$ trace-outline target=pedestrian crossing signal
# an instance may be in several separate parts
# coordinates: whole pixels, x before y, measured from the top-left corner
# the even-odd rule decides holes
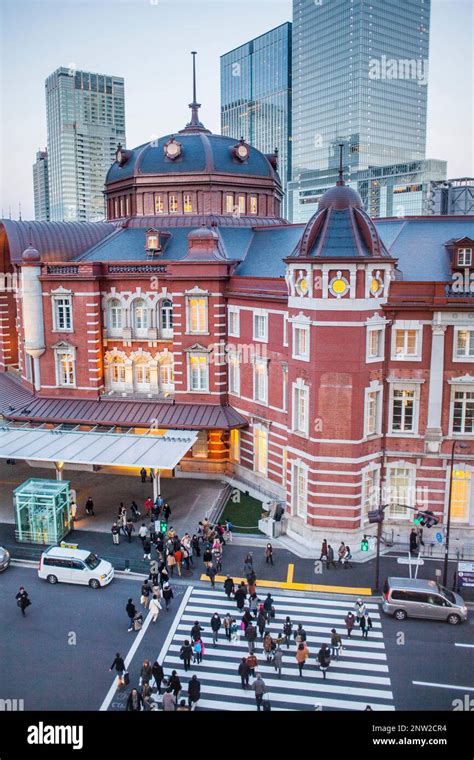
[[[368,539],[364,537],[361,542],[361,551],[364,552],[368,551],[369,547]]]
[[[164,534],[166,533],[167,529],[167,522],[165,521],[160,521],[160,532]]]

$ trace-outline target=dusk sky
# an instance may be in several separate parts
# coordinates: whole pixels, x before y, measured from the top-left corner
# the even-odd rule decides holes
[[[13,218],[18,218],[18,204],[21,200],[23,219],[34,218],[32,172],[36,151],[46,145],[46,126],[44,81],[59,65],[124,77],[127,145],[132,147],[158,136],[183,128],[189,117],[188,103],[191,99],[191,50],[198,50],[198,100],[202,103],[201,120],[214,132],[220,132],[220,96],[219,63],[220,55],[291,18],[291,0],[191,0],[0,0],[1,14],[1,209],[6,217],[10,206]],[[448,177],[473,176],[473,3],[469,0],[432,0],[427,157],[448,160]]]

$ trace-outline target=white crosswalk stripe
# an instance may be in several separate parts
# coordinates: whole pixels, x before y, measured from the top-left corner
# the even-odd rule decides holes
[[[272,664],[267,662],[263,652],[262,639],[258,636],[255,651],[258,661],[257,671],[261,674],[267,688],[272,710],[313,710],[318,709],[345,710],[363,710],[368,704],[375,710],[394,710],[393,697],[378,608],[375,603],[365,602],[373,624],[368,639],[363,639],[357,626],[351,638],[347,638],[344,619],[352,604],[344,601],[309,598],[295,595],[285,596],[274,593],[273,596],[276,614],[267,627],[273,635],[280,633],[287,614],[291,617],[294,631],[300,622],[306,632],[310,655],[304,667],[303,678],[299,677],[295,654],[296,649],[293,640],[288,650],[283,644],[283,662],[281,679]],[[201,684],[201,698],[198,704],[198,709],[241,711],[257,709],[253,690],[243,690],[237,670],[242,658],[248,655],[247,641],[241,637],[236,643],[227,640],[222,627],[219,633],[218,645],[213,647],[210,620],[215,611],[222,617],[228,612],[240,623],[242,616],[233,600],[229,600],[220,589],[194,588],[176,626],[176,633],[164,656],[163,665],[166,674],[176,670],[185,691],[191,675],[196,674]],[[179,654],[185,639],[190,639],[191,628],[196,619],[204,629],[203,637],[205,652],[202,664],[191,664],[191,671],[185,672]],[[322,643],[330,643],[331,628],[335,628],[343,637],[343,649],[338,660],[332,660],[325,680],[316,665],[316,656]]]

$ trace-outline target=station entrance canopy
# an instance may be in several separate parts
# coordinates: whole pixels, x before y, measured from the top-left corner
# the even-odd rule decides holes
[[[131,431],[115,432],[113,428],[109,431],[101,432],[95,430],[83,431],[78,428],[66,429],[62,426],[47,428],[43,426],[35,427],[27,424],[19,426],[12,423],[0,426],[0,458],[17,459],[41,462],[58,462],[76,464],[159,468],[160,469],[173,469],[197,440],[197,431],[178,430],[152,431],[142,434],[136,434]]]

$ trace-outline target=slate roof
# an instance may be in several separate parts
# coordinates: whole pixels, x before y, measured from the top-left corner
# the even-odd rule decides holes
[[[69,261],[112,233],[116,228],[114,224],[106,222],[58,222],[36,221],[21,221],[5,219],[1,219],[0,223],[3,227],[7,236],[11,259],[12,263],[19,263],[24,250],[32,244],[40,253],[43,261]]]

